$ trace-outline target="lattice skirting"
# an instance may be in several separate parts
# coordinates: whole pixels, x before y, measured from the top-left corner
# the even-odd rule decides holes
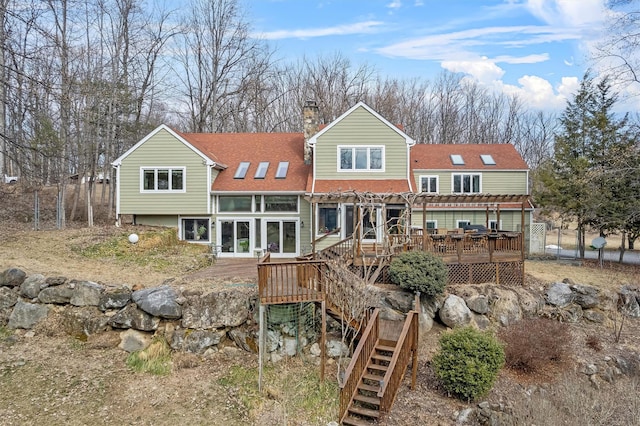
[[[449,271],[448,280],[448,284],[469,284],[492,283],[509,286],[518,286],[523,285],[524,281],[523,272],[523,261],[516,261],[515,262],[481,263],[448,264]],[[388,274],[388,266],[384,266],[383,269],[376,279],[376,283],[391,283]],[[352,272],[363,277],[364,269],[362,266],[352,266],[348,267]]]
[[[517,261],[515,262],[485,263],[453,264],[447,265],[449,269],[448,284],[464,284],[495,283],[501,285],[523,285],[524,280],[523,273],[523,261]]]

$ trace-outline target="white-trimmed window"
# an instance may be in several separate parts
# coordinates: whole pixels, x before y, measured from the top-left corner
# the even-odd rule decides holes
[[[452,193],[481,193],[481,174],[452,174]]]
[[[384,146],[338,146],[338,171],[384,171]]]
[[[501,230],[502,228],[502,219],[499,224],[497,220],[489,220],[489,229],[493,231]]]
[[[250,195],[228,196],[219,195],[218,200],[218,212],[239,212],[250,213],[252,210],[253,197]]]
[[[264,212],[298,212],[298,196],[294,195],[264,195]]]
[[[322,203],[317,205],[318,210],[317,217],[317,235],[325,234],[329,233],[335,230],[338,226],[339,209],[337,203]]]
[[[424,193],[431,193],[435,194],[439,193],[439,180],[438,176],[430,175],[420,175],[420,191]]]
[[[426,228],[425,231],[428,234],[435,234],[437,231],[437,221],[435,220],[427,220],[425,223]]]
[[[182,239],[186,241],[191,241],[210,242],[210,222],[209,218],[181,218],[181,229]]]
[[[179,192],[185,192],[185,168],[181,167],[163,168],[159,167],[155,168],[141,168],[141,191],[146,192],[168,191]]]
[[[456,227],[459,228],[463,228],[466,226],[471,225],[471,221],[469,220],[457,220],[456,223]]]

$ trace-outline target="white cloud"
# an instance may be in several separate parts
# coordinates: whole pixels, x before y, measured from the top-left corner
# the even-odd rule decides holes
[[[524,56],[517,57],[505,55],[497,56],[493,60],[497,63],[520,64],[530,64],[544,62],[548,61],[550,58],[548,53],[544,53],[540,54],[532,54]]]
[[[580,34],[574,31],[558,30],[544,26],[495,26],[493,27],[477,28],[425,36],[406,40],[382,47],[377,49],[377,52],[386,56],[428,60],[454,60],[477,59],[481,58],[484,50],[507,47],[520,47],[524,45],[538,43],[546,43],[552,41],[561,41],[580,38]],[[522,56],[504,55],[504,62],[517,63],[525,63],[529,61],[539,62],[549,59],[545,54],[532,55],[528,54]]]
[[[402,4],[401,0],[392,0],[386,7],[393,9],[397,9],[401,7],[402,5]]]
[[[526,5],[527,10],[535,16],[541,19],[547,23],[554,26],[564,26],[579,27],[602,23],[605,9],[604,0],[527,0]]]
[[[485,59],[477,61],[443,61],[441,65],[444,68],[452,72],[460,72],[468,74],[472,76],[479,81],[485,83],[489,83],[499,79],[504,75],[504,71],[492,61]]]
[[[533,109],[562,111],[565,108],[567,100],[571,98],[579,85],[579,80],[575,77],[563,77],[562,82],[558,87],[554,88],[552,84],[547,80],[541,77],[533,75],[526,75],[517,80],[519,85],[504,84],[502,81],[496,81],[493,86],[494,90],[500,91],[508,95],[515,95],[529,108]]]
[[[419,7],[424,5],[424,4],[423,0],[415,0],[414,5],[414,6]]]
[[[376,32],[383,23],[382,21],[365,21],[351,24],[346,24],[323,28],[313,28],[289,30],[279,30],[252,34],[253,37],[273,40],[277,39],[298,38],[304,39],[308,38],[340,35],[363,34],[372,33]]]

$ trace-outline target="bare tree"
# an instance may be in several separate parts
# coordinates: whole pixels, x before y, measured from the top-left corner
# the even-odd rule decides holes
[[[606,36],[597,46],[597,50],[594,56],[594,60],[604,63],[607,71],[615,82],[635,85],[640,84],[640,34],[638,23],[640,16],[640,6],[637,2],[630,0],[607,0],[610,10],[607,23]]]
[[[233,123],[233,114],[238,112],[238,95],[245,91],[254,72],[261,72],[264,68],[265,52],[263,43],[249,36],[249,26],[244,17],[244,13],[237,0],[192,0],[190,12],[183,22],[184,32],[180,38],[179,53],[179,67],[176,71],[183,87],[190,130],[198,132],[217,132],[235,130],[229,123]]]

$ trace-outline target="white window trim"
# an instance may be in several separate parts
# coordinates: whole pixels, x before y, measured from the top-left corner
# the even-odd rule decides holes
[[[322,204],[337,204],[336,209],[336,214],[337,228],[342,228],[341,223],[342,217],[341,219],[342,213],[341,204],[335,203],[325,202],[327,203],[317,203],[315,209],[316,209],[315,214],[315,230],[316,238],[322,237],[327,234],[319,232],[319,210]],[[341,231],[328,236],[326,238],[341,238],[342,230]]]
[[[211,243],[212,227],[212,221],[210,216],[178,216],[178,231],[179,235],[178,236],[179,240],[184,241],[190,242],[198,244],[207,244]],[[183,220],[208,220],[208,230],[209,238],[206,240],[186,240],[183,234],[182,229],[183,229],[182,224]]]
[[[228,214],[247,215],[251,215],[255,213],[255,199],[254,195],[246,194],[245,195],[239,194],[221,194],[216,196],[216,210],[217,214]],[[220,211],[220,202],[219,198],[227,196],[238,197],[249,196],[251,199],[251,211],[240,211],[236,212],[232,211]]]
[[[464,227],[460,225],[460,222],[464,222],[468,224],[469,224],[473,223],[469,220],[467,219],[459,219],[461,220],[456,220],[456,228],[462,228]]]
[[[489,229],[492,229],[491,226],[492,223],[496,223],[498,221],[494,219],[490,219],[492,220],[489,220]],[[499,230],[503,229],[502,228],[502,220],[500,220],[496,229]]]
[[[385,145],[337,145],[337,172],[354,173],[362,172],[373,173],[377,173],[384,172],[386,167],[385,154]],[[367,148],[367,169],[358,169],[354,168],[350,169],[341,169],[341,149],[356,149],[359,148]],[[380,169],[370,169],[370,150],[377,148],[381,149],[382,164]],[[352,150],[352,164],[355,168],[355,157]]]
[[[478,194],[482,193],[482,183],[483,185],[482,173],[471,172],[469,173],[452,173],[451,178],[451,193],[454,194]],[[474,176],[479,176],[479,191],[477,192],[465,192],[463,191],[459,192],[455,192],[454,188],[455,186],[454,184],[455,176],[467,176],[465,175]]]
[[[439,176],[437,175],[419,175],[419,188],[420,192],[422,192],[434,194],[439,194]],[[430,178],[428,179],[435,178],[436,180],[436,190],[435,192],[427,191],[422,191],[422,179],[424,178]]]
[[[293,194],[259,194],[262,195],[261,206],[261,211],[260,213],[266,216],[300,214],[301,202],[300,196],[296,196],[297,200],[297,211],[266,211],[266,204],[265,197],[272,196],[293,196]]]
[[[426,227],[427,223],[433,223],[434,225],[433,229],[437,229],[438,228],[437,224],[437,220],[428,220],[424,221],[424,227],[425,225],[426,229],[431,229],[427,227]]]
[[[140,193],[159,193],[163,194],[168,193],[186,193],[186,167],[182,166],[140,166],[140,179],[139,183],[140,187]],[[157,188],[157,181],[158,183],[157,174],[158,170],[169,170],[169,188],[160,190],[161,189],[148,190],[144,189],[144,172],[149,170],[154,170],[155,177],[154,181]],[[183,187],[181,190],[177,190],[171,189],[171,176],[173,170],[181,170],[183,173]]]

